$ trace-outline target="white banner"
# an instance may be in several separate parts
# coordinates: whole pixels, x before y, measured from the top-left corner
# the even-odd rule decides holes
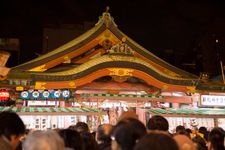
[[[217,106],[224,107],[225,105],[225,96],[215,95],[201,95],[200,104],[200,105],[205,106]]]

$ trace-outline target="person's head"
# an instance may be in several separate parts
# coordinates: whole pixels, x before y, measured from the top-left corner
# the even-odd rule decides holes
[[[187,137],[191,138],[190,135],[191,134],[187,132],[184,126],[180,125],[179,124],[176,128],[176,133],[173,135],[175,135],[179,134],[189,136]],[[191,133],[191,130],[190,131]]]
[[[76,130],[76,129],[75,125],[71,125],[67,128],[69,129],[74,130]]]
[[[25,140],[23,144],[23,146],[24,150],[64,150],[64,142],[63,140],[56,131],[52,130],[48,130],[46,131],[34,131],[29,134],[28,135]]]
[[[169,127],[169,123],[168,123],[167,119],[162,116],[158,115],[155,115],[153,116],[148,120],[147,125],[147,129],[150,130],[155,130],[168,131]]]
[[[157,130],[153,131],[150,131],[149,133],[139,140],[139,142],[135,145],[134,150],[150,150],[148,149],[157,150],[179,150],[178,146],[174,139],[166,132],[162,131],[158,131]]]
[[[114,127],[110,124],[101,124],[103,125],[99,125],[96,131],[96,141],[99,143],[111,142],[111,138],[110,135],[111,137],[111,132],[113,128]]]
[[[146,134],[147,134],[147,130],[145,125],[139,120],[134,118],[126,118],[128,119],[124,119],[123,121],[129,123],[131,127],[135,130],[134,135],[134,137],[138,140]]]
[[[207,128],[203,126],[202,126],[197,130],[201,133],[204,134],[206,131],[207,133]]]
[[[222,128],[216,127],[212,129],[210,133],[209,132],[207,147],[208,145],[208,150],[224,150],[224,148],[225,150],[224,145],[225,132]]]
[[[173,136],[174,140],[176,141],[178,145],[180,150],[196,150],[196,145],[188,136],[181,134],[177,134]]]
[[[13,112],[5,111],[0,113],[0,135],[6,137],[9,141],[14,150],[18,145],[21,137],[25,132],[25,126],[23,122],[19,116],[15,113]]]
[[[190,137],[191,137],[192,130],[190,128],[186,128],[185,130],[189,138]]]
[[[60,136],[64,141],[65,147],[69,148],[73,148],[75,150],[83,150],[84,148],[84,144],[83,140],[81,136],[77,131],[70,129],[63,129],[58,132]]]
[[[98,149],[98,145],[96,141],[94,136],[89,132],[82,132],[80,133],[82,138],[84,142],[84,150],[97,150]]]
[[[206,127],[202,126],[201,126],[198,131],[199,133],[203,134],[205,140],[208,141],[208,136],[209,132]]]
[[[130,118],[138,119],[138,115],[133,111],[126,111],[122,112],[122,113],[119,117],[117,121],[118,122],[119,122],[125,119]]]
[[[176,128],[176,133],[185,131],[185,127],[181,125],[178,125]]]
[[[89,128],[87,124],[88,123],[82,122],[77,122],[75,126],[76,131],[81,132],[89,132]]]
[[[139,139],[145,135],[147,131],[146,130],[145,126],[139,120],[132,118],[127,118],[129,119],[125,119],[117,123],[112,132],[111,139],[112,137],[112,150],[119,150],[117,149],[124,150],[128,150],[133,149],[134,146]]]

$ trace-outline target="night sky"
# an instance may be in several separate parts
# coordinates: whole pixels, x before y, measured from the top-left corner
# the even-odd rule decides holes
[[[98,21],[98,17],[105,11],[106,6],[110,7],[110,12],[119,28],[123,32],[138,43],[161,58],[178,67],[193,73],[197,75],[201,72],[207,72],[212,76],[220,74],[219,60],[225,61],[225,4],[225,0],[38,0],[0,0],[0,15],[1,19],[0,28],[0,38],[19,38],[21,52],[19,62],[22,63],[38,56],[35,53],[41,54],[43,49],[42,45],[43,39],[43,28],[49,24],[81,24],[82,22],[89,21],[95,23]],[[17,65],[15,61],[10,60],[9,66]],[[191,66],[188,64],[195,64],[195,66]]]

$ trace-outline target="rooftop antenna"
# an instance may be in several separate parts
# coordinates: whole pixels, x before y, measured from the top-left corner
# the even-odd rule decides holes
[[[224,66],[223,66],[223,63],[220,57],[218,56],[219,57],[219,61],[220,61],[220,67],[221,67],[221,75],[222,75],[222,80],[224,85],[225,84],[225,77],[224,77]],[[217,38],[215,42],[216,42],[216,45],[218,45],[219,41]],[[218,53],[219,53],[219,52]],[[219,54],[218,54],[219,55]]]

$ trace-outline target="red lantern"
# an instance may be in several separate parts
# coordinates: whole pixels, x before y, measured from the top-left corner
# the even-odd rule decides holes
[[[0,89],[0,101],[8,101],[9,99],[9,92],[5,89]]]

